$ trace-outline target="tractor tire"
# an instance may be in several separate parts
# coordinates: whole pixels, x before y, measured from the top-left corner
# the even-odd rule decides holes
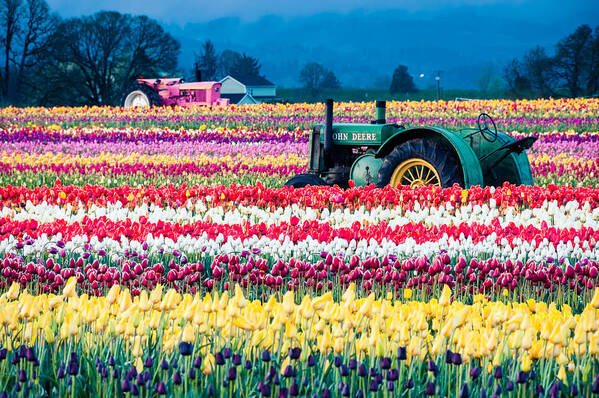
[[[397,146],[384,158],[383,163],[378,173],[378,187],[383,187],[390,184],[397,186],[402,185],[409,185],[413,187],[433,185],[445,188],[457,184],[464,187],[464,179],[459,159],[453,150],[440,142],[429,138],[416,138],[407,141]]]
[[[307,186],[318,186],[327,185],[325,181],[316,175],[308,173],[302,173],[304,174],[299,174],[293,177],[285,183],[285,186],[288,187],[301,188]]]
[[[134,81],[127,88],[123,93],[121,104],[122,107],[141,107],[146,106],[150,107],[155,106],[161,106],[162,102],[161,98],[157,91],[145,84]]]

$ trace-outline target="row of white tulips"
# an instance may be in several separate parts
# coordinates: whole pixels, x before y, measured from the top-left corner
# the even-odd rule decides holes
[[[92,252],[105,251],[107,256],[117,258],[123,255],[127,249],[146,254],[172,253],[178,251],[185,255],[200,254],[211,255],[235,253],[240,254],[247,251],[277,259],[305,258],[325,252],[343,255],[348,260],[353,254],[365,258],[371,256],[382,257],[391,254],[401,257],[434,256],[445,250],[451,256],[463,255],[468,257],[485,258],[495,258],[499,260],[543,261],[549,258],[558,259],[568,259],[572,261],[583,259],[599,259],[599,245],[590,245],[588,241],[570,240],[566,242],[561,242],[556,246],[545,239],[538,243],[533,240],[529,241],[516,238],[511,246],[506,239],[498,239],[494,232],[480,242],[474,242],[471,237],[461,236],[457,239],[446,235],[435,236],[422,243],[418,243],[411,237],[398,244],[384,238],[380,243],[374,239],[350,240],[335,238],[329,242],[321,242],[311,237],[294,242],[282,234],[278,239],[253,236],[242,239],[220,234],[214,239],[209,239],[205,233],[201,237],[181,236],[175,241],[167,237],[148,235],[145,241],[128,240],[124,235],[120,240],[105,238],[100,241],[97,236],[78,235],[65,242],[64,253],[80,255],[87,251],[84,245],[89,244]],[[11,236],[0,241],[0,253],[21,253],[27,256],[34,256],[40,253],[49,252],[62,238],[60,233],[51,237],[44,235],[33,240],[32,244],[17,249],[17,240]],[[142,248],[147,243],[147,249]],[[54,255],[61,255],[60,251]]]
[[[487,225],[496,220],[504,227],[512,223],[518,226],[530,226],[540,227],[544,221],[549,227],[578,229],[582,227],[599,228],[599,207],[592,209],[588,202],[579,208],[578,202],[570,202],[561,206],[554,202],[547,203],[542,207],[531,209],[521,209],[514,207],[499,209],[491,203],[480,205],[468,204],[455,208],[449,204],[435,208],[421,208],[417,206],[412,210],[404,210],[398,207],[392,209],[381,206],[367,210],[363,206],[353,211],[346,208],[333,210],[325,209],[302,208],[296,205],[277,208],[273,211],[253,206],[239,206],[233,209],[217,206],[212,206],[202,201],[188,201],[185,205],[178,208],[141,204],[133,208],[123,206],[120,202],[99,206],[94,204],[85,209],[82,203],[75,208],[70,204],[63,206],[45,203],[34,205],[28,202],[24,208],[15,208],[4,207],[0,209],[0,218],[8,218],[16,221],[35,220],[41,223],[49,223],[59,220],[64,220],[68,223],[81,222],[85,216],[94,219],[104,217],[115,222],[129,220],[137,223],[144,216],[148,222],[154,223],[160,221],[172,223],[189,224],[201,221],[208,221],[220,224],[240,224],[244,223],[274,225],[289,222],[294,217],[298,218],[300,224],[308,220],[317,220],[336,228],[351,227],[354,222],[367,223],[371,225],[385,222],[392,227],[413,223],[422,223],[428,226],[457,225],[464,223],[474,223]]]

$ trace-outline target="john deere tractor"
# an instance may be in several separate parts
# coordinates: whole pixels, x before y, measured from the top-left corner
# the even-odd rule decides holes
[[[333,123],[333,100],[326,100],[325,124],[314,126],[309,139],[310,156],[309,173],[296,175],[287,182],[287,186],[302,187],[308,185],[338,185],[346,188],[352,179],[357,187],[373,183],[380,187],[390,184],[394,186],[405,185],[416,187],[430,185],[449,187],[456,183],[462,187],[481,186],[498,186],[506,182],[518,185],[532,185],[533,181],[529,161],[525,150],[530,148],[536,140],[536,136],[517,139],[498,131],[492,118],[484,112],[479,115],[476,128],[453,131],[438,127],[407,127],[386,122],[386,101],[376,101],[376,119],[369,124],[359,124]]]

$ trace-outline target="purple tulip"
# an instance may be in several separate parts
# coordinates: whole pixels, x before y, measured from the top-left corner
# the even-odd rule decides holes
[[[299,358],[301,354],[301,348],[297,347],[290,349],[289,354],[290,358],[295,360],[299,359]]]
[[[264,362],[270,362],[271,358],[270,353],[268,350],[264,350],[261,355],[261,360]],[[309,364],[308,366],[310,366]]]
[[[241,365],[242,359],[240,355],[238,354],[234,354],[232,358],[232,361],[235,366],[237,366]]]
[[[435,394],[436,388],[435,384],[431,382],[428,382],[426,386],[425,391],[426,395],[427,395],[431,396]]]
[[[180,342],[179,345],[179,351],[182,356],[189,356],[192,354],[193,350],[193,346],[191,343],[185,342]]]
[[[470,393],[470,391],[467,383],[464,383],[461,388],[460,393],[460,398],[465,398],[469,397]]]
[[[179,371],[176,371],[173,376],[173,383],[176,385],[180,385],[182,383],[182,379],[180,374]]]
[[[299,394],[299,388],[298,384],[294,381],[291,385],[289,389],[289,395],[292,396],[298,396]]]
[[[231,366],[228,370],[228,374],[227,377],[229,381],[233,381],[236,379],[237,373],[237,369],[235,366]]]
[[[202,359],[200,356],[198,356],[194,359],[193,363],[193,367],[196,368],[196,369],[201,367]]]
[[[131,388],[131,386],[128,380],[127,379],[123,379],[121,382],[121,390],[124,392],[129,392]]]
[[[156,387],[156,391],[161,395],[166,395],[166,393],[167,393],[165,384],[162,381],[158,383]]]
[[[497,366],[494,371],[494,378],[499,379],[501,379],[503,376],[502,370],[501,366]]]
[[[169,364],[167,360],[163,358],[160,364],[161,369],[164,370],[168,370],[169,368]]]
[[[398,360],[402,361],[407,359],[407,351],[406,347],[399,347],[398,352]]]

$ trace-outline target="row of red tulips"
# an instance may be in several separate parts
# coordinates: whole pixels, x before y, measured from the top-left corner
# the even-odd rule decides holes
[[[226,239],[231,238],[244,240],[255,237],[265,237],[272,240],[279,240],[282,235],[289,238],[290,242],[299,242],[311,238],[321,242],[332,242],[336,237],[348,241],[373,240],[380,244],[384,240],[398,244],[412,239],[418,244],[437,241],[444,236],[456,239],[471,238],[475,244],[484,241],[494,234],[496,244],[505,244],[504,238],[512,249],[524,241],[533,243],[536,248],[545,240],[555,246],[575,240],[588,243],[588,248],[593,249],[599,240],[599,230],[590,227],[570,228],[548,227],[546,223],[538,227],[531,225],[516,225],[512,223],[503,227],[497,219],[487,225],[478,223],[461,223],[457,225],[444,224],[428,226],[422,223],[412,223],[391,227],[385,221],[375,225],[363,225],[356,220],[351,227],[334,228],[329,223],[316,220],[306,220],[301,224],[294,225],[293,221],[267,225],[263,222],[256,224],[245,222],[241,224],[224,224],[200,221],[190,224],[159,221],[152,223],[142,218],[141,222],[133,222],[129,219],[122,221],[112,221],[105,217],[91,219],[87,216],[80,222],[69,223],[61,219],[48,223],[39,223],[35,220],[18,221],[7,218],[0,218],[0,241],[14,237],[21,241],[30,238],[38,238],[44,235],[53,236],[60,234],[68,241],[77,236],[97,237],[101,241],[106,238],[120,242],[121,237],[142,242],[151,234],[153,237],[162,236],[177,241],[180,237],[216,239],[221,235]]]
[[[488,204],[492,202],[498,207],[517,206],[532,208],[542,207],[545,201],[556,201],[559,205],[572,201],[577,201],[581,207],[583,203],[589,203],[592,210],[599,205],[599,188],[548,185],[547,187],[505,185],[499,188],[489,187],[475,187],[465,190],[457,186],[445,189],[430,187],[424,187],[412,190],[408,187],[398,188],[386,187],[379,190],[372,185],[367,187],[356,187],[345,190],[335,187],[310,187],[299,190],[291,188],[266,188],[258,182],[255,186],[198,186],[188,187],[184,185],[177,187],[172,186],[135,188],[130,186],[110,188],[99,186],[62,186],[58,180],[53,187],[39,187],[32,189],[14,186],[0,187],[0,206],[20,206],[30,201],[34,204],[45,202],[52,204],[64,204],[68,203],[88,205],[94,204],[103,206],[109,203],[120,202],[125,205],[135,205],[141,203],[152,203],[162,206],[181,206],[189,200],[200,200],[209,202],[213,206],[225,204],[236,205],[253,205],[263,207],[288,206],[293,204],[318,208],[341,207],[353,208],[363,206],[370,208],[378,206],[400,206],[406,209],[413,209],[417,202],[420,207],[437,207],[449,203],[454,206],[465,204]]]

